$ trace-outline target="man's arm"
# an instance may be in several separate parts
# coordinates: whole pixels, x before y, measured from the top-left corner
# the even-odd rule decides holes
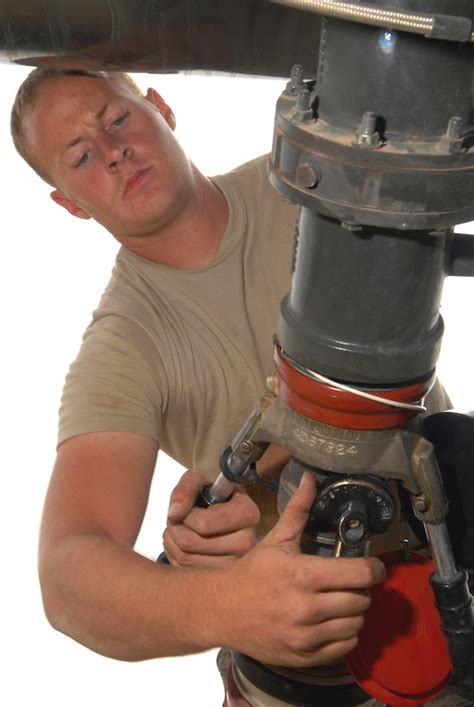
[[[335,560],[301,555],[299,541],[315,492],[312,478],[308,476],[293,497],[276,527],[265,539],[240,558],[218,568],[165,566],[136,554],[133,548],[146,506],[158,445],[147,436],[125,433],[91,433],[74,438],[61,445],[45,506],[40,545],[40,573],[46,613],[54,626],[95,651],[117,659],[136,660],[196,652],[223,645],[238,650],[265,662],[303,667],[333,660],[354,647],[369,601],[366,589],[383,577],[383,566],[377,561],[366,558]]]
[[[185,617],[192,603],[192,583],[187,576],[139,555],[133,549],[145,512],[158,449],[157,443],[147,436],[126,433],[93,433],[74,437],[60,446],[45,504],[40,537],[39,570],[45,610],[48,618],[54,627],[95,651],[118,659],[135,660],[200,651],[211,647],[203,616],[201,630],[199,611],[193,618],[194,631],[188,632]]]

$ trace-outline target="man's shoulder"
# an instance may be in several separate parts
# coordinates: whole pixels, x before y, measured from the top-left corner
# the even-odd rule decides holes
[[[148,274],[153,271],[153,264],[149,261],[134,254],[122,247],[117,254],[115,265],[108,283],[94,311],[85,335],[90,335],[100,329],[105,329],[116,332],[132,333],[141,328],[149,329],[151,324],[158,318],[162,301],[166,297],[157,286],[158,278],[152,279]]]
[[[254,191],[259,185],[266,188],[270,186],[268,182],[268,155],[263,155],[240,165],[228,172],[211,178],[219,184],[230,182],[237,185],[242,191]]]
[[[248,161],[236,167],[229,172],[229,174],[244,178],[248,177],[251,178],[258,178],[262,175],[267,178],[268,173],[269,155],[265,154]]]
[[[237,189],[247,205],[247,208],[253,209],[259,207],[263,204],[284,212],[295,213],[297,208],[285,200],[271,184],[269,178],[269,155],[267,154],[249,161],[237,167],[226,174],[212,178],[225,194]]]

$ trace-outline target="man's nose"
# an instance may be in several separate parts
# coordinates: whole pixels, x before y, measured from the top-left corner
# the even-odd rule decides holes
[[[130,157],[132,153],[132,149],[125,141],[117,139],[115,136],[106,135],[102,135],[101,144],[101,150],[104,156],[104,160],[107,168],[112,171],[123,161]]]

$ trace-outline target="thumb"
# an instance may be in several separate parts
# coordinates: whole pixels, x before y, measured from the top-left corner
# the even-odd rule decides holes
[[[167,516],[169,521],[173,523],[181,523],[191,511],[194,507],[200,490],[205,482],[203,478],[199,472],[195,470],[189,470],[184,473],[176,486],[173,490],[170,497],[170,503]]]
[[[302,477],[298,488],[291,498],[280,517],[279,521],[261,543],[263,545],[290,545],[299,550],[301,537],[308,520],[311,508],[316,496],[316,480],[314,474],[306,470]]]

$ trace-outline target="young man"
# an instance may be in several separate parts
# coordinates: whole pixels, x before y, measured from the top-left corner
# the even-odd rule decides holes
[[[295,208],[284,203],[268,184],[264,159],[212,180],[201,175],[174,139],[174,114],[157,92],[150,88],[144,97],[125,75],[57,73],[36,69],[21,87],[12,114],[12,132],[18,151],[53,188],[52,199],[78,218],[94,218],[122,244],[113,275],[66,380],[61,409],[58,454],[45,506],[40,545],[40,574],[46,614],[54,627],[101,654],[129,661],[190,653],[224,645],[266,663],[303,668],[335,661],[354,647],[369,601],[368,588],[385,576],[382,564],[377,559],[328,559],[301,555],[298,543],[316,490],[308,474],[275,527],[257,544],[255,532],[261,516],[256,504],[244,493],[236,493],[228,503],[205,510],[192,508],[200,485],[215,478],[219,456],[265,389],[265,378],[272,368],[272,339],[279,302],[288,289]],[[171,566],[160,565],[135,553],[133,547],[142,521],[159,446],[189,469],[173,492],[164,544]],[[263,457],[261,473],[272,471],[284,459],[279,449]],[[445,407],[440,397],[433,407]]]

